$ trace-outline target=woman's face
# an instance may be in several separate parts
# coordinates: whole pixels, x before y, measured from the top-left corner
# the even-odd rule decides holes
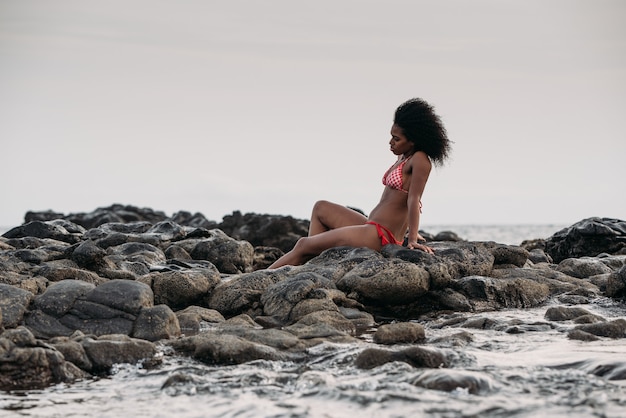
[[[402,129],[397,125],[393,124],[390,132],[391,134],[390,145],[390,149],[395,155],[399,155],[406,154],[413,152],[414,144],[406,138],[403,133]]]

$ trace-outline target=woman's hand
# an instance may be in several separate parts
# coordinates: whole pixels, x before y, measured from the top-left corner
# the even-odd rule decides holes
[[[417,249],[425,252],[430,254],[434,254],[434,252],[431,248],[426,245],[426,241],[423,237],[419,236],[416,240],[408,242],[407,247],[410,249]]]

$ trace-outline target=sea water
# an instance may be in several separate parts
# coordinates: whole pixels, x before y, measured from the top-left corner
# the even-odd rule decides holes
[[[465,329],[474,336],[468,344],[444,348],[451,360],[450,371],[473,375],[484,384],[478,393],[459,387],[447,391],[424,388],[416,383],[428,371],[395,361],[368,371],[356,368],[353,362],[360,351],[373,342],[370,334],[361,335],[361,344],[323,344],[310,348],[307,362],[255,361],[235,366],[210,366],[185,357],[174,356],[162,346],[163,364],[155,368],[145,369],[137,365],[117,365],[110,376],[90,379],[71,384],[61,384],[42,390],[6,393],[0,393],[0,416],[15,417],[206,417],[378,417],[582,417],[626,417],[626,339],[585,342],[567,339],[567,331],[576,325],[570,322],[548,323],[544,318],[545,311],[557,301],[552,301],[547,306],[461,315],[486,316],[493,320],[526,325],[521,333],[509,333],[499,330]],[[562,227],[542,226],[489,227],[487,232],[479,227],[441,226],[441,230],[452,230],[467,240],[486,240],[514,244],[527,239],[547,238]],[[624,304],[605,298],[599,298],[582,307],[609,320],[626,317]],[[423,322],[428,341],[460,332],[461,328],[436,326],[435,320]],[[428,232],[441,232],[429,227]]]

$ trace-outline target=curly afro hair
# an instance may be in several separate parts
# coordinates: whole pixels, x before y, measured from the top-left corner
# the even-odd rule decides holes
[[[446,131],[439,117],[435,112],[433,107],[423,100],[418,98],[408,99],[396,109],[394,117],[394,123],[401,128],[406,138],[414,144],[415,151],[422,151],[426,153],[436,165],[442,165],[449,156],[451,149],[451,141],[448,139]]]

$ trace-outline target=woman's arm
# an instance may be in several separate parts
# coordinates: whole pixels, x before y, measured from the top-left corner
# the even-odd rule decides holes
[[[419,242],[424,240],[419,233],[420,213],[420,204],[423,192],[425,188],[432,166],[428,156],[422,152],[416,152],[411,159],[411,180],[409,188],[407,201],[408,209],[408,248],[415,249],[420,249],[429,253],[433,253],[432,249]]]

